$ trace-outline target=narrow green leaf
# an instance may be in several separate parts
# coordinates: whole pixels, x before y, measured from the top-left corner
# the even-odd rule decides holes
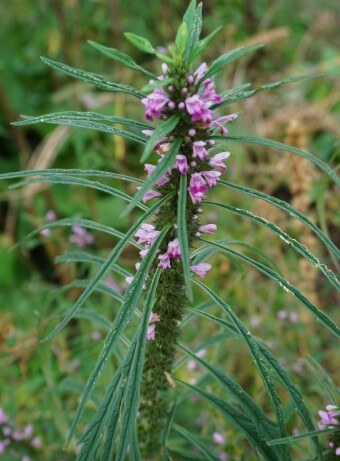
[[[130,370],[124,388],[124,397],[123,410],[121,420],[121,433],[118,442],[116,461],[124,461],[126,453],[135,422],[139,403],[139,398],[146,344],[146,338],[150,315],[155,301],[156,292],[158,285],[161,270],[157,269],[154,276],[147,296],[145,302],[142,319],[136,337],[136,346],[134,356],[130,366]],[[104,461],[111,461],[112,458],[107,457]],[[162,233],[164,238],[165,232]],[[170,226],[166,229],[169,230]]]
[[[93,230],[100,231],[118,238],[123,238],[125,234],[109,226],[103,225],[91,220],[76,218],[65,218],[63,219],[49,222],[41,226],[37,229],[29,234],[28,234],[27,238],[35,234],[39,233],[43,230],[61,226],[78,226]],[[138,244],[132,237],[129,243],[137,248],[142,249],[142,245]]]
[[[42,61],[53,68],[63,73],[72,77],[94,85],[103,90],[114,92],[121,92],[126,93],[138,98],[138,99],[142,99],[146,95],[133,87],[128,85],[115,83],[108,81],[103,77],[95,73],[89,72],[74,68],[65,64],[42,57],[41,58]]]
[[[104,398],[101,404],[91,422],[85,434],[82,439],[82,447],[76,461],[92,461],[94,457],[106,427],[109,418],[112,412],[112,407],[115,401],[114,396],[115,390],[119,381],[120,376],[120,372],[117,371],[109,388],[106,393]]]
[[[184,54],[188,37],[188,30],[187,23],[183,22],[179,28],[177,32],[175,41],[177,52],[181,57]]]
[[[175,397],[173,403],[169,412],[168,413],[167,418],[163,432],[161,443],[162,444],[161,449],[161,455],[163,460],[167,461],[171,461],[171,458],[168,451],[167,444],[168,439],[170,434],[173,423],[174,418],[177,405],[176,396]]]
[[[56,257],[55,260],[56,263],[76,263],[74,262],[81,263],[88,263],[92,264],[101,265],[105,262],[105,258],[98,257],[83,251],[77,251],[73,252],[66,252],[62,255]],[[111,268],[113,271],[123,276],[124,277],[131,276],[131,273],[117,264],[113,264]]]
[[[123,216],[127,215],[135,206],[138,206],[138,203],[147,192],[155,185],[158,180],[170,170],[171,170],[174,164],[178,153],[182,143],[182,139],[176,139],[167,153],[163,157],[157,166],[154,170],[145,180],[143,184],[138,191],[134,196],[127,207],[123,214]]]
[[[213,406],[218,409],[225,418],[235,427],[241,430],[249,441],[254,449],[257,449],[267,461],[278,461],[282,458],[277,457],[276,451],[270,450],[265,441],[260,438],[257,433],[256,428],[253,423],[249,419],[249,417],[227,403],[226,401],[219,398],[197,386],[191,385],[174,376],[175,381],[183,385],[194,392],[198,394]]]
[[[334,253],[339,259],[340,255],[340,251],[338,249],[325,233],[320,230],[310,219],[298,210],[288,203],[282,200],[277,198],[247,187],[222,180],[217,183],[224,186],[244,193],[250,196],[258,198],[267,202],[276,207],[281,209],[287,213],[291,216],[294,217],[311,229],[320,239],[324,243],[328,249]]]
[[[70,169],[52,169],[45,169],[27,170],[0,174],[0,180],[5,179],[12,179],[29,176],[35,176],[40,175],[44,176],[55,175],[55,176],[60,175],[62,176],[67,175],[92,176],[96,176],[104,178],[115,179],[131,182],[138,183],[142,183],[143,181],[133,177],[105,171],[97,170]]]
[[[255,340],[262,356],[266,361],[269,366],[276,374],[282,385],[290,395],[305,426],[309,431],[313,431],[314,427],[309,410],[305,403],[304,403],[302,395],[291,380],[287,372],[280,364],[268,348],[255,338]],[[234,324],[225,320],[203,311],[192,308],[190,310],[190,316],[195,314],[212,321],[226,328],[237,335],[239,335],[238,331]],[[316,436],[312,440],[320,461],[322,461],[321,451]]]
[[[220,31],[223,27],[218,27],[206,37],[198,42],[191,56],[190,62],[191,62],[208,47],[210,43],[214,38]]]
[[[338,398],[339,392],[337,387],[327,372],[322,366],[313,356],[309,355],[308,358],[308,363],[311,368],[319,381],[323,389],[328,396],[329,400],[332,404],[337,405],[338,403]]]
[[[189,432],[186,429],[176,424],[174,426],[173,424],[173,429],[178,433],[182,435],[185,439],[198,448],[204,454],[205,458],[205,460],[210,461],[217,461],[221,460],[215,456],[212,451],[212,448],[206,445],[206,444],[193,434]]]
[[[98,182],[92,181],[86,179],[78,178],[74,178],[70,176],[65,176],[59,175],[55,176],[51,175],[49,176],[45,175],[41,177],[28,180],[18,183],[17,183],[9,188],[13,189],[25,186],[29,184],[39,183],[43,183],[64,184],[81,186],[102,191],[111,195],[118,197],[127,202],[132,202],[132,197],[125,193],[119,190]],[[144,210],[148,210],[149,208],[139,202],[136,206]]]
[[[237,86],[230,89],[226,90],[221,93],[220,94],[223,99],[224,99],[228,96],[238,93],[247,88],[251,87],[251,83],[247,83],[245,84],[237,85]]]
[[[196,279],[193,279],[195,283],[199,286],[227,313],[237,329],[240,336],[248,347],[262,378],[264,384],[270,396],[274,410],[281,437],[285,437],[286,433],[283,418],[281,401],[275,385],[272,380],[268,369],[265,363],[262,359],[256,340],[241,321],[230,306],[219,297],[209,288],[201,282]],[[287,452],[283,450],[282,454],[284,459],[290,459]]]
[[[185,58],[190,62],[192,54],[196,46],[199,41],[200,36],[202,27],[202,3],[199,4],[196,9],[195,7],[196,3],[195,3],[192,9],[189,5],[188,12],[189,14],[184,16],[184,22],[187,24],[188,36],[186,43],[185,52]],[[195,8],[195,13],[193,15],[193,9]]]
[[[211,77],[217,73],[226,65],[250,53],[252,53],[264,45],[252,45],[250,46],[243,46],[239,48],[230,51],[224,54],[215,60],[212,64],[208,70],[204,75],[199,83],[204,79]]]
[[[162,137],[167,135],[173,131],[179,123],[180,119],[180,115],[173,115],[168,119],[157,126],[152,135],[146,144],[141,159],[141,161],[143,164],[152,152],[158,140]]]
[[[129,455],[130,453],[130,461],[143,461],[142,456],[139,447],[138,435],[136,427],[135,429],[131,440],[131,449]]]
[[[215,335],[211,336],[206,340],[202,342],[193,348],[192,353],[196,353],[213,345],[217,343],[219,343],[227,339],[231,339],[234,335],[229,333],[220,333]],[[175,372],[184,364],[188,361],[189,357],[185,355],[180,359],[175,362],[172,368],[173,372]],[[181,326],[184,325],[182,321]]]
[[[219,104],[213,107],[219,107],[233,103],[239,100],[245,99],[251,97],[259,92],[275,89],[285,84],[294,83],[300,81],[307,80],[319,77],[323,75],[322,73],[313,74],[289,78],[285,78],[281,80],[269,84],[263,85],[255,89],[243,92],[239,94],[233,98],[229,98],[230,94],[222,94],[223,101]]]
[[[70,119],[74,120],[91,121],[97,121],[107,123],[117,123],[129,126],[145,129],[152,129],[153,127],[144,123],[132,119],[122,118],[123,117],[108,116],[100,113],[92,112],[63,111],[65,112],[54,113],[42,115],[36,117],[32,116],[22,115],[20,116],[26,120],[11,123],[14,125],[24,126],[25,125],[36,124],[44,122],[52,121],[56,118],[60,119],[64,118],[68,120]]]
[[[154,74],[146,70],[142,67],[137,64],[131,57],[117,49],[108,47],[89,40],[88,43],[95,48],[107,56],[117,61],[123,65],[127,67],[137,71],[152,78],[158,78]]]
[[[335,183],[335,184],[340,185],[340,181],[338,177],[334,171],[324,162],[318,158],[313,155],[309,153],[288,145],[275,141],[268,139],[256,137],[246,136],[226,136],[212,135],[211,137],[212,139],[223,140],[227,142],[239,142],[247,144],[256,144],[265,146],[281,151],[290,152],[307,159],[317,166],[327,174]]]
[[[69,440],[72,438],[76,427],[82,415],[88,400],[94,389],[96,383],[103,372],[109,357],[116,343],[130,320],[136,305],[141,295],[142,288],[159,245],[169,228],[165,228],[161,232],[150,249],[148,253],[142,262],[132,282],[129,286],[125,293],[123,304],[116,316],[112,328],[105,341],[101,354],[93,371],[84,389],[80,403],[70,431]],[[147,217],[144,216],[144,219],[139,219],[130,229],[127,234],[133,235]],[[169,199],[169,196],[163,198],[159,203],[151,208],[152,212],[147,214],[150,216],[164,203]],[[106,263],[111,259],[112,263],[116,258],[115,252],[118,244],[113,251]],[[118,252],[122,250],[118,249]]]
[[[78,309],[84,304],[96,286],[106,274],[109,270],[112,264],[116,262],[122,251],[130,239],[141,225],[147,219],[154,214],[156,210],[160,208],[173,194],[169,194],[161,199],[138,219],[130,228],[127,232],[124,238],[119,241],[106,260],[105,264],[101,268],[96,275],[90,282],[87,288],[80,296],[72,308],[68,312],[64,318],[44,340],[50,339],[56,335],[72,318]]]
[[[329,432],[333,432],[338,430],[336,427],[328,429],[316,430],[309,432],[287,437],[285,438],[275,439],[268,442],[266,443],[270,446],[273,446],[285,444],[292,443],[299,440],[321,435],[328,435]]]
[[[262,225],[281,238],[285,243],[289,245],[311,263],[313,266],[321,271],[333,285],[335,288],[340,289],[340,283],[337,278],[333,271],[332,271],[325,265],[320,263],[320,261],[302,244],[295,239],[291,237],[277,226],[269,221],[246,210],[234,207],[230,205],[226,205],[208,201],[205,202],[205,203],[217,206],[225,209],[231,212],[249,219],[257,223]]]
[[[196,12],[196,0],[192,0],[189,5],[183,17],[183,23],[184,21],[187,25],[188,36],[190,36],[194,27],[195,18]],[[189,49],[190,45],[187,41],[186,48],[186,56],[189,56]]]
[[[252,245],[245,243],[242,241],[227,238],[223,238],[216,241],[218,243],[230,245],[234,245],[241,246],[255,253],[256,255],[261,257],[269,266],[278,271],[279,271],[279,267],[275,261],[271,258],[263,251]],[[195,261],[195,264],[197,264],[210,256],[219,252],[218,248],[213,248],[207,245],[204,245],[194,250],[191,254],[191,258]]]
[[[199,239],[209,245],[215,246],[221,249],[224,253],[230,254],[254,267],[264,274],[269,278],[277,283],[287,292],[293,294],[302,306],[306,308],[311,312],[315,319],[319,321],[337,336],[340,337],[340,329],[326,314],[321,311],[294,286],[276,272],[261,263],[250,258],[232,249],[217,243],[205,240],[206,239]]]
[[[78,128],[92,129],[93,130],[117,135],[134,141],[143,144],[145,143],[145,139],[142,137],[132,132],[116,128],[100,122],[89,119],[91,118],[75,116],[77,117],[67,116],[66,117],[65,113],[57,113],[55,114],[47,114],[45,119],[45,116],[41,116],[35,117],[25,116],[25,121],[14,122],[11,124],[20,126],[29,125],[39,123],[44,123],[62,125],[70,126]],[[98,120],[98,116],[96,119]]]
[[[263,411],[259,406],[245,391],[226,371],[218,369],[193,353],[183,346],[179,344],[178,347],[180,350],[203,366],[216,380],[222,387],[226,389],[241,406],[244,411],[248,414],[258,431],[259,436],[266,440],[270,440],[276,437],[278,433],[277,429],[271,420],[269,420]]]
[[[130,43],[140,50],[147,53],[151,54],[155,54],[157,52],[156,51],[150,42],[150,41],[145,38],[135,34],[134,33],[126,32],[124,35]]]
[[[188,239],[187,222],[186,208],[187,196],[187,175],[181,175],[180,182],[180,188],[178,197],[177,212],[177,225],[178,223],[177,235],[179,242],[181,253],[181,259],[183,268],[183,272],[186,290],[189,300],[193,298],[190,277],[189,243]]]

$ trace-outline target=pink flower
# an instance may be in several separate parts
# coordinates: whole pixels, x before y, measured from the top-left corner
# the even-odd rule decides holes
[[[40,231],[40,235],[44,237],[48,237],[52,235],[52,234],[51,230],[47,228],[48,229],[43,229]]]
[[[212,120],[212,111],[209,109],[207,104],[202,100],[198,94],[194,94],[194,95],[186,99],[185,103],[187,111],[191,116],[191,121],[201,121],[207,124],[210,124]]]
[[[221,436],[223,435],[217,432],[214,432],[213,435],[213,439],[215,443],[215,444],[220,445],[224,445],[225,441],[223,436]]]
[[[196,83],[198,83],[206,72],[207,72],[208,67],[206,63],[202,63],[194,73],[195,77],[196,77],[195,82]]]
[[[54,210],[50,210],[46,213],[45,218],[45,219],[47,222],[51,222],[56,220],[57,218],[56,212]]]
[[[0,408],[0,424],[6,423],[8,421],[8,417],[7,416],[1,407]]]
[[[132,282],[134,277],[130,276],[126,276],[128,277],[125,277],[125,281],[129,286]]]
[[[189,192],[193,203],[200,203],[204,197],[206,192],[208,189],[204,180],[202,177],[201,173],[193,173],[191,176],[189,188]]]
[[[156,166],[151,164],[145,164],[144,167],[145,171],[147,172],[148,176],[155,170]]]
[[[151,246],[159,234],[161,232],[154,229],[156,228],[151,224],[143,223],[134,236],[139,238],[138,239],[138,243],[143,244],[147,244],[145,245]]]
[[[170,262],[170,255],[167,253],[165,253],[158,256],[159,262],[160,260],[159,267],[160,267],[164,270],[171,267]]]
[[[198,157],[202,162],[208,156],[208,152],[205,148],[206,143],[203,141],[196,141],[194,142],[193,143],[193,156],[194,158]]]
[[[31,445],[36,448],[37,448],[41,447],[42,441],[41,443],[41,439],[40,437],[36,437],[31,441]]]
[[[2,441],[0,441],[0,454],[3,454],[6,450],[6,446],[4,442]]]
[[[161,114],[165,105],[169,102],[169,98],[163,88],[157,88],[145,98],[144,97],[141,101],[145,107],[145,115],[148,121],[153,121],[153,117],[159,117]]]
[[[211,187],[215,187],[220,176],[221,176],[221,172],[215,171],[216,170],[213,170],[209,171],[203,171],[202,174],[206,180],[210,188]]]
[[[283,310],[279,310],[277,314],[277,315],[280,320],[284,320],[288,318],[288,314],[287,312]]]
[[[151,137],[153,133],[153,130],[145,129],[146,130],[142,130],[142,133],[147,137]]]
[[[217,226],[214,224],[208,224],[199,227],[199,231],[202,233],[206,233],[213,234],[216,232]]]
[[[178,259],[180,259],[181,255],[179,242],[177,238],[168,243],[168,247],[167,252],[171,258]]]
[[[157,191],[151,190],[149,191],[143,196],[142,201],[145,203],[150,200],[154,198],[162,196],[161,195],[161,193]]]
[[[86,229],[80,226],[72,226],[72,230],[73,234],[69,236],[69,241],[74,244],[79,248],[83,248],[88,245],[90,245],[94,242],[94,238],[92,234],[88,233]]]
[[[198,275],[200,277],[204,278],[206,274],[206,272],[210,270],[212,266],[210,265],[212,264],[204,263],[200,263],[196,265],[194,265],[190,267],[191,271]]]
[[[169,69],[166,63],[162,63],[162,66],[161,64],[163,74],[167,74],[169,71]]]
[[[227,159],[230,155],[230,152],[222,152],[218,154],[217,154],[210,159],[209,161],[209,165],[213,167],[218,167],[220,168],[222,173],[224,173],[226,169],[226,167],[222,160],[223,160]]]
[[[149,324],[147,332],[147,340],[155,340],[155,334],[156,322],[160,321],[160,317],[159,314],[155,313],[152,313],[149,322]]]
[[[178,169],[180,173],[184,175],[187,174],[189,169],[186,156],[180,154],[176,156],[176,160],[174,166],[174,168]]]
[[[217,119],[213,120],[210,124],[211,127],[218,127],[220,130],[221,135],[225,135],[228,134],[228,131],[223,125],[226,123],[236,120],[237,116],[237,114],[228,114],[230,115],[220,117]]]
[[[148,253],[150,248],[145,248],[145,249],[140,251],[139,253],[142,259],[144,259],[147,254]]]
[[[326,407],[326,411],[321,410],[319,411],[319,415],[321,419],[318,424],[320,429],[330,428],[336,426],[340,424],[339,420],[340,412],[336,406],[332,405],[327,405]]]
[[[208,107],[212,106],[213,104],[217,104],[221,103],[222,99],[221,96],[216,93],[215,87],[215,83],[209,78],[203,82],[204,91],[200,94],[201,98],[202,99],[208,103]]]

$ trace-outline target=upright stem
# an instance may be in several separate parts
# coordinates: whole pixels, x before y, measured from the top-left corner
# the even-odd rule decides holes
[[[160,444],[160,431],[168,411],[166,392],[172,384],[169,378],[174,360],[176,344],[180,331],[178,326],[182,318],[184,308],[188,300],[185,289],[183,273],[181,260],[173,260],[171,267],[162,273],[157,290],[157,300],[152,312],[159,315],[160,320],[157,324],[155,339],[147,344],[141,393],[141,401],[138,420],[140,444],[144,455],[149,456],[159,452]],[[157,229],[161,229],[170,222],[173,226],[168,234],[160,249],[166,251],[169,242],[177,237],[176,227],[177,217],[177,197],[176,195],[157,213],[155,225]],[[194,207],[189,204],[187,217],[188,223],[189,245],[193,242],[195,232],[197,232],[199,225],[193,218],[195,212]],[[173,190],[179,190],[180,173],[173,171],[173,181],[162,188],[165,194]],[[153,273],[157,266],[157,261],[151,271]],[[148,280],[152,280],[151,273]]]

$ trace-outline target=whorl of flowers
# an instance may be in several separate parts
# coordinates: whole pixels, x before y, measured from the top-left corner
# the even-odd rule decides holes
[[[165,120],[174,115],[180,115],[180,122],[172,133],[159,139],[153,149],[160,155],[159,163],[166,156],[175,138],[182,137],[183,142],[172,169],[157,181],[155,190],[149,190],[143,197],[144,203],[152,199],[161,197],[165,185],[172,181],[175,171],[182,175],[188,175],[188,192],[194,208],[192,219],[197,221],[198,227],[195,237],[200,237],[202,233],[214,234],[216,230],[216,224],[209,224],[199,225],[199,215],[202,211],[200,205],[209,189],[215,187],[221,176],[226,170],[225,160],[230,156],[230,152],[210,153],[216,142],[208,137],[217,132],[224,136],[228,134],[226,124],[237,119],[236,113],[220,117],[213,108],[223,100],[216,91],[215,82],[210,78],[203,78],[208,69],[204,62],[195,72],[188,75],[169,68],[167,64],[162,65],[162,74],[159,78],[159,82],[149,81],[151,85],[171,80],[170,84],[155,88],[150,94],[141,101],[145,108],[146,119],[150,121],[157,119]],[[158,255],[159,265],[164,271],[170,268],[173,261],[181,258],[181,253],[178,238],[169,241],[166,251]],[[143,259],[159,232],[152,224],[144,224],[135,235],[144,247],[140,254]],[[200,277],[204,277],[211,266],[208,262],[191,266],[191,271]],[[157,166],[147,163],[144,168],[149,176]],[[148,137],[152,136],[152,130],[143,130],[144,135]],[[131,278],[127,278],[127,283],[131,282]]]

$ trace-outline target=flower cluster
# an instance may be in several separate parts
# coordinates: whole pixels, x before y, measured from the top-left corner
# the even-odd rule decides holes
[[[318,424],[320,429],[336,429],[340,424],[340,407],[335,405],[327,405],[325,409],[319,411],[320,420]],[[329,447],[335,451],[335,456],[340,456],[340,446],[336,446],[335,436],[339,435],[337,430],[330,436]]]
[[[187,76],[171,71],[166,64],[161,65],[163,73],[159,78],[160,82],[169,77],[173,81],[169,86],[158,87],[142,100],[147,120],[152,121],[156,118],[164,120],[173,115],[180,115],[180,123],[170,135],[161,137],[153,148],[160,155],[160,162],[171,147],[173,141],[176,136],[183,136],[183,142],[172,169],[157,181],[155,190],[148,191],[143,198],[144,202],[162,196],[162,188],[171,181],[175,171],[181,175],[188,175],[188,192],[194,207],[194,213],[192,219],[198,221],[202,210],[199,206],[209,189],[215,187],[221,176],[226,170],[225,160],[230,156],[230,152],[221,152],[211,155],[210,149],[214,148],[215,143],[213,139],[208,139],[210,135],[218,132],[222,135],[229,134],[225,124],[236,119],[236,114],[216,117],[214,111],[214,106],[220,104],[222,100],[221,96],[216,92],[215,83],[211,78],[203,78],[209,68],[204,62],[193,74]],[[170,268],[172,260],[177,260],[181,258],[179,243],[177,238],[169,242],[166,251],[158,255],[159,265],[163,270]],[[144,244],[146,248],[140,253],[143,259],[151,244],[158,232],[151,224],[146,224],[136,233],[139,243]],[[191,266],[191,270],[199,276],[204,277],[207,271],[211,268],[210,264],[202,263]],[[207,224],[199,227],[194,237],[200,237],[202,233],[214,234],[216,230],[216,224]],[[157,165],[146,164],[145,169],[148,175],[152,174]],[[144,135],[148,137],[152,135],[152,130],[143,130]]]
[[[41,447],[41,438],[34,435],[34,430],[32,424],[27,424],[22,431],[18,430],[14,425],[2,408],[0,408],[0,456],[6,452],[12,447],[19,448],[16,446],[20,443],[30,449],[37,449]],[[21,461],[30,461],[31,459],[29,456],[25,455],[21,459]]]

